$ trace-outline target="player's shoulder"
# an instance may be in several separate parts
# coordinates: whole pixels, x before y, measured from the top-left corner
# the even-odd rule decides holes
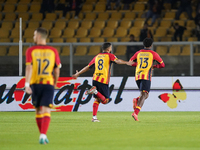
[[[138,52],[146,52],[154,54],[153,55],[158,53],[150,49],[142,49]]]

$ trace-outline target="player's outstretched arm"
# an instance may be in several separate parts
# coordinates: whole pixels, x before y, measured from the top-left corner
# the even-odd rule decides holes
[[[89,66],[85,66],[84,68],[80,70],[81,71],[76,70],[76,73],[72,75],[72,77],[77,78],[78,77],[85,72],[86,72],[90,69]]]
[[[132,61],[127,62],[129,61],[125,61],[121,59],[117,59],[116,58],[115,63],[120,64],[125,64],[131,66],[135,63]]]

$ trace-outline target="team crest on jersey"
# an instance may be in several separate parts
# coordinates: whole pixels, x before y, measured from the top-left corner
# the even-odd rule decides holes
[[[167,105],[169,108],[173,108],[172,109],[177,107],[178,105],[177,101],[178,102],[180,103],[182,101],[186,100],[187,96],[186,92],[185,91],[184,89],[183,91],[183,87],[180,82],[178,78],[174,83],[172,89],[173,87],[173,91],[171,95],[171,93],[164,93],[158,96],[164,103],[167,103]]]

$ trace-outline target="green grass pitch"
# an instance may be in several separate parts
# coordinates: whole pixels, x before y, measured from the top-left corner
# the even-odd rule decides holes
[[[92,112],[52,112],[52,117],[50,126],[47,135],[50,143],[46,145],[39,145],[39,133],[35,121],[35,112],[0,112],[0,150],[54,150],[134,150],[196,150],[200,150],[200,112],[140,112],[139,117],[140,122],[136,122],[131,116],[131,112],[98,112],[98,119],[102,122],[91,122],[92,117]]]

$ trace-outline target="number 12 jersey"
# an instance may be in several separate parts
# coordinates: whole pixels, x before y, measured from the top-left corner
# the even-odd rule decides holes
[[[142,80],[140,79],[147,80],[151,80],[153,64],[153,61],[155,61],[160,64],[164,62],[163,61],[159,55],[155,52],[151,50],[147,49],[143,49],[139,51],[134,54],[130,59],[130,61],[136,61],[137,63],[135,74],[135,80]]]
[[[31,65],[33,66],[31,79],[30,84],[48,84],[53,85],[54,83],[53,75],[53,71],[55,67],[59,67],[60,69],[61,65],[59,55],[56,49],[50,46],[44,45],[36,45],[38,46],[33,46],[27,49],[26,54],[26,65]]]
[[[93,80],[97,81],[104,84],[108,84],[110,79],[110,71],[112,62],[113,62],[118,58],[113,54],[105,52],[102,53],[100,53],[94,57],[90,63],[88,64],[89,68],[93,68],[91,67],[95,66],[95,70],[93,76]]]

